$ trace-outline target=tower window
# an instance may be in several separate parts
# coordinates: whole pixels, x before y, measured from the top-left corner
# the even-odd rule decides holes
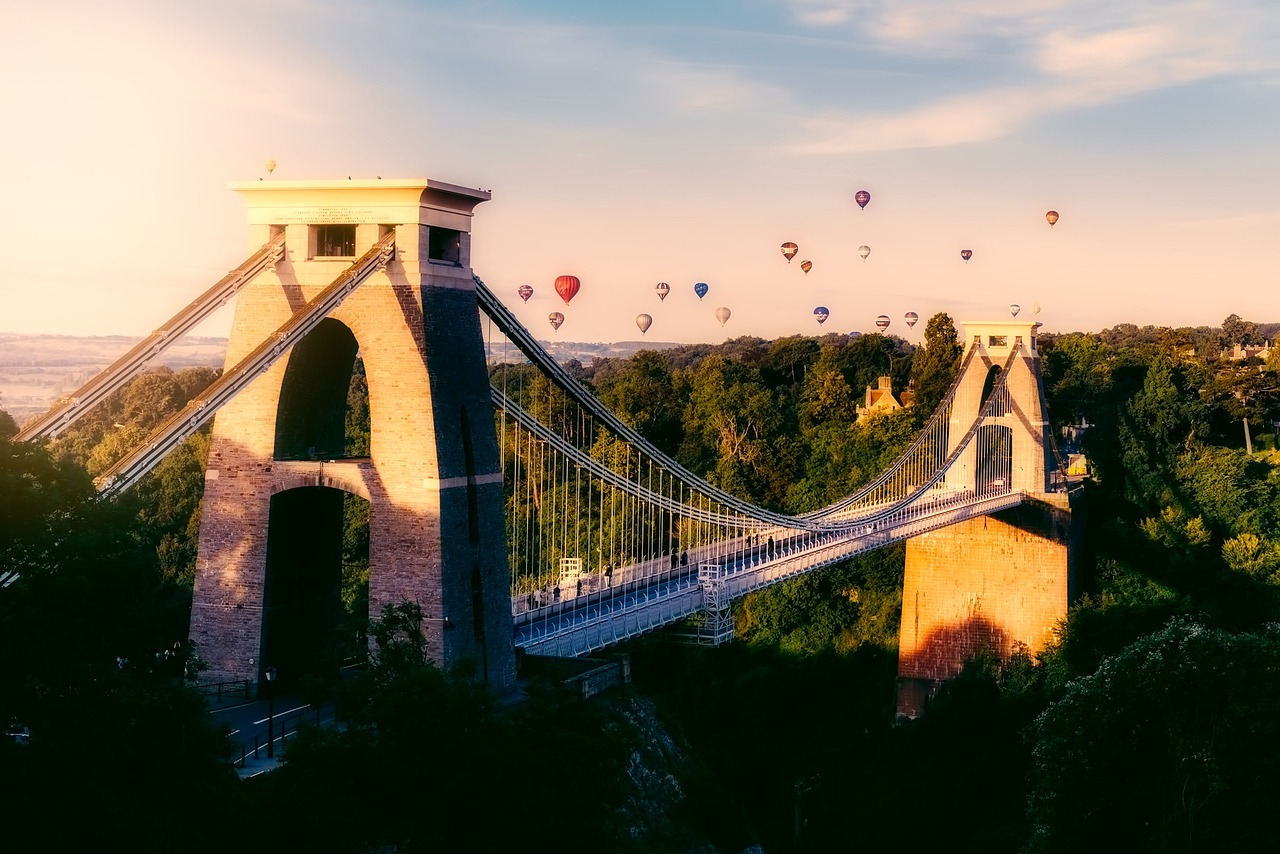
[[[355,241],[356,225],[313,225],[312,232],[314,239],[312,258],[329,257],[339,258],[346,257],[351,258],[355,257]]]
[[[461,265],[461,231],[431,226],[429,230],[428,241],[428,258],[430,262]]]

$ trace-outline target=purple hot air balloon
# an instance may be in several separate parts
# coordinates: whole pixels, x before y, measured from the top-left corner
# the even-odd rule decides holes
[[[530,299],[534,292],[534,288],[528,284],[522,284],[518,289],[518,294],[522,300],[526,302]]]
[[[861,209],[864,209],[871,200],[871,194],[865,190],[858,190],[854,196],[855,201]]]
[[[966,263],[972,256],[972,250],[968,249],[963,249],[960,253],[962,258]]]
[[[815,318],[820,325],[825,323],[829,316],[829,311],[827,307],[823,306],[818,306],[812,311]]]

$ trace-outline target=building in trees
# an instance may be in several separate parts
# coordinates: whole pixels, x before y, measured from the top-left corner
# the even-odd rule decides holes
[[[892,378],[888,376],[880,376],[876,386],[867,385],[866,389],[865,406],[861,405],[856,407],[857,421],[862,421],[873,414],[887,414],[911,405],[914,397],[913,391],[909,388],[902,393],[900,402],[894,396],[892,386]]]

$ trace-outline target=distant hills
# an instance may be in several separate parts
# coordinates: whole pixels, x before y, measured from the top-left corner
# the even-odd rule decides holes
[[[0,332],[0,408],[8,412],[20,425],[30,418],[45,411],[61,396],[73,392],[139,341],[140,337],[40,335]],[[154,361],[154,367],[166,366],[176,370],[201,366],[221,368],[228,342],[225,338],[192,336],[179,340]],[[633,341],[610,343],[544,342],[543,346],[561,363],[576,359],[587,366],[595,358],[628,358],[642,349],[661,350],[680,345],[668,342]],[[490,361],[520,362],[524,358],[514,346],[493,344],[490,348]]]

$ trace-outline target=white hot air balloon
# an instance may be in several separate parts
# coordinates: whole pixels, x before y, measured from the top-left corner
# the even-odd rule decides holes
[[[268,160],[264,162],[264,166],[268,174],[272,173],[276,167],[276,161],[272,160]]]
[[[1041,311],[1041,305],[1038,303],[1034,303],[1032,307],[1033,314],[1038,315]]]
[[[731,312],[729,308],[721,306],[715,310],[715,316],[722,328],[731,317]]]
[[[642,313],[637,316],[635,321],[637,326],[644,335],[652,323],[652,317],[648,314]]]

